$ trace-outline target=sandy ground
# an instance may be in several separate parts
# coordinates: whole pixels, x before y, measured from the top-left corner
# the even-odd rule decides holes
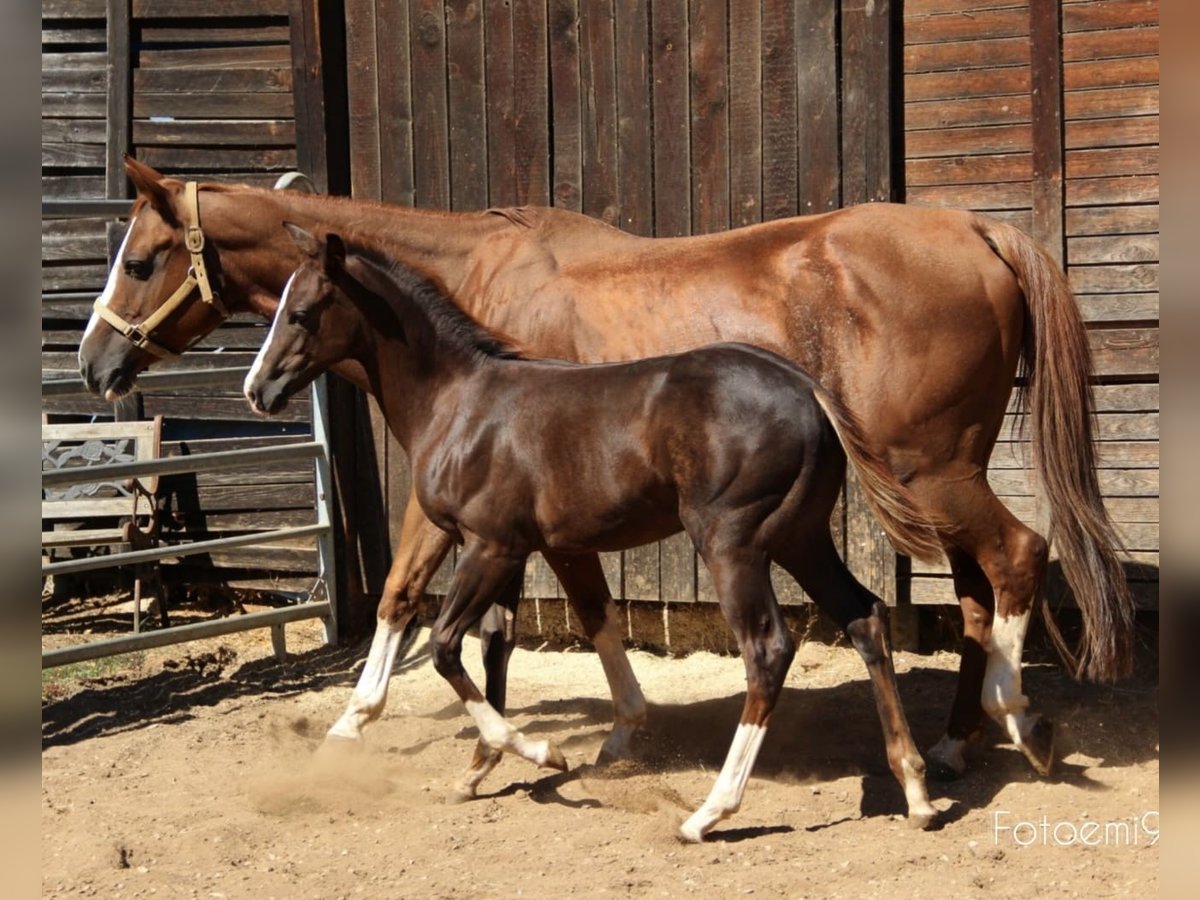
[[[289,626],[290,660],[276,663],[265,631],[143,654],[86,676],[53,670],[43,684],[42,863],[44,896],[249,898],[675,896],[904,897],[1154,896],[1157,889],[1158,730],[1154,671],[1115,688],[1081,687],[1047,664],[1026,668],[1026,691],[1058,724],[1062,761],[1052,778],[1040,780],[996,731],[961,781],[929,785],[942,819],[940,830],[915,833],[902,821],[903,794],[891,778],[864,668],[853,650],[812,643],[801,646],[741,810],[699,846],[677,843],[675,829],[706,794],[724,756],[741,708],[744,673],[739,660],[700,652],[678,660],[635,650],[631,660],[651,706],[648,730],[636,741],[636,758],[603,770],[592,766],[612,714],[598,658],[584,649],[517,649],[510,669],[510,716],[528,735],[556,740],[573,768],[563,775],[506,758],[470,803],[451,803],[449,790],[471,755],[477,731],[450,690],[433,671],[423,631],[392,677],[390,703],[360,753],[315,757],[322,734],[344,707],[366,648],[324,649],[314,623]],[[918,744],[925,748],[939,736],[956,681],[957,655],[899,653],[896,661],[901,691]],[[469,640],[464,656],[479,679],[478,644]]]

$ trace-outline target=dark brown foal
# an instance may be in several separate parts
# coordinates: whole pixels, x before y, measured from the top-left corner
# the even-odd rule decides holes
[[[886,608],[846,568],[834,550],[828,524],[849,457],[875,513],[899,547],[921,557],[938,552],[936,534],[883,462],[869,452],[859,427],[845,408],[795,365],[768,351],[731,343],[630,363],[589,366],[522,359],[461,312],[430,281],[375,254],[348,251],[336,233],[319,240],[289,225],[310,260],[293,275],[244,389],[253,407],[269,415],[331,364],[350,357],[362,364],[391,430],[411,458],[416,495],[427,516],[464,546],[433,632],[433,663],[464,702],[491,753],[511,752],[544,766],[566,769],[565,757],[551,742],[530,740],[506,720],[464,670],[460,657],[463,635],[496,599],[511,595],[530,553],[540,550],[560,573],[576,555],[636,547],[685,529],[711,573],[722,612],[737,636],[747,674],[747,699],[728,757],[707,800],[682,826],[682,837],[695,842],[738,807],[794,653],[794,645],[771,586],[769,564],[778,561],[844,629],[868,666],[883,727],[889,763],[906,794],[911,822],[925,827],[935,815],[924,788],[924,767],[901,708],[887,640]],[[476,768],[490,767],[494,759],[476,759]]]

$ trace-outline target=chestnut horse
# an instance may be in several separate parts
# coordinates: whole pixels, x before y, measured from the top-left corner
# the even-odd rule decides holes
[[[1118,542],[1099,495],[1091,434],[1090,353],[1076,303],[1063,274],[1032,240],[1015,228],[974,213],[878,203],[679,240],[635,237],[570,211],[538,208],[449,213],[208,183],[192,198],[184,185],[128,158],[126,170],[138,193],[127,235],[79,349],[82,375],[93,389],[112,399],[131,389],[139,372],[218,326],[224,315],[187,276],[200,259],[227,310],[272,315],[287,279],[303,260],[281,222],[353,231],[433,281],[470,315],[539,356],[594,362],[641,358],[731,339],[763,346],[801,364],[856,414],[876,451],[937,522],[964,615],[964,646],[958,687],[945,733],[928,755],[943,774],[965,770],[964,748],[989,714],[1001,723],[1038,771],[1047,772],[1053,760],[1050,724],[1030,713],[1021,686],[1020,658],[1028,620],[1047,565],[1048,542],[1009,513],[987,485],[987,466],[1019,368],[1026,381],[1021,399],[1060,560],[1084,620],[1081,643],[1068,658],[1073,674],[1111,681],[1131,668],[1133,607],[1116,551]],[[411,501],[380,605],[375,642],[350,704],[330,734],[356,738],[383,709],[391,666],[405,625],[451,542]],[[582,556],[570,570],[556,572],[574,609],[605,607],[604,618],[580,617],[612,684],[617,724],[605,749],[619,754],[644,713],[644,702],[625,657],[599,560]],[[356,363],[334,369],[362,387],[369,387]]]
[[[431,636],[433,664],[464,702],[493,758],[466,774],[471,790],[503,751],[564,771],[567,761],[553,743],[525,738],[482,695],[460,662],[463,634],[524,570],[526,559],[536,551],[568,568],[575,554],[632,548],[685,530],[711,573],[721,611],[736,634],[748,679],[742,716],[726,761],[707,800],[681,827],[682,838],[698,842],[716,823],[737,810],[796,648],[771,588],[770,562],[781,564],[844,630],[868,666],[892,770],[904,790],[912,823],[923,828],[935,817],[924,786],[924,765],[902,712],[887,640],[887,606],[855,580],[835,551],[828,523],[850,458],[873,510],[899,548],[927,558],[939,551],[936,534],[883,461],[871,454],[854,418],[792,362],[745,344],[718,344],[672,356],[602,366],[522,359],[458,309],[430,282],[331,233],[322,240],[288,223],[296,242],[311,258],[288,281],[270,331],[245,382],[245,395],[257,411],[271,415],[330,365],[350,358],[360,363],[392,433],[410,458],[416,498],[427,517],[464,547]]]

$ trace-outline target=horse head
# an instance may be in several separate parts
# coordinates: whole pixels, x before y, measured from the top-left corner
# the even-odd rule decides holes
[[[158,359],[177,356],[220,324],[230,314],[221,296],[220,262],[202,227],[197,184],[166,178],[152,168],[126,156],[125,169],[137,192],[125,237],[112,264],[104,291],[97,299],[79,348],[80,371],[88,388],[114,401],[132,389],[137,375]]]
[[[344,313],[352,308],[352,302],[336,283],[346,263],[345,245],[337,234],[330,233],[323,240],[286,221],[284,225],[306,260],[289,278],[267,335],[244,383],[244,394],[255,412],[267,415],[278,413],[293,394],[309,384],[320,374],[349,355],[356,333],[353,323],[345,319]]]

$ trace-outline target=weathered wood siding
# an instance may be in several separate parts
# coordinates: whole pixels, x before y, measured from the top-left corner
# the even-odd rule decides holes
[[[1130,572],[1141,604],[1157,605],[1159,495],[1158,286],[1158,0],[1074,0],[1022,3],[1005,0],[907,0],[904,9],[904,95],[905,189],[908,202],[965,207],[989,212],[1032,232],[1064,263],[1088,326],[1094,353],[1102,491],[1135,563]],[[1036,482],[1014,415],[992,457],[990,481],[1016,516],[1045,530],[1046,512],[1039,508]],[[914,602],[955,602],[946,569],[915,564],[910,592]]]
[[[293,91],[292,31],[301,2],[285,0],[210,0],[202,4],[158,0],[42,0],[42,196],[59,199],[120,199],[130,196],[120,160],[125,151],[171,175],[196,180],[232,180],[268,186],[298,163]],[[312,465],[252,473],[221,473],[163,478],[168,513],[163,532],[167,539],[194,540],[313,521]],[[107,278],[108,262],[125,230],[120,218],[45,219],[42,224],[42,377],[77,373],[77,348],[93,302]],[[307,394],[287,409],[279,424],[265,425],[251,415],[237,385],[145,395],[124,406],[120,415],[165,416],[164,454],[200,452],[254,445],[275,434],[307,432],[310,415]],[[301,546],[242,548],[208,558],[187,558],[176,573],[185,583],[285,589],[309,587],[316,568],[311,539]],[[240,317],[222,326],[181,359],[158,362],[154,371],[249,366],[265,334],[263,322]],[[113,418],[114,406],[91,396],[43,397],[42,411],[55,419]]]
[[[586,213],[637,234],[668,236],[695,234],[890,196],[892,168],[889,93],[890,4],[840,3],[834,0],[610,0],[345,0],[353,195],[431,208],[463,210],[514,204],[555,205]],[[613,594],[631,599],[682,602],[713,600],[713,591],[685,536],[604,558]],[[839,508],[837,528],[852,568],[881,594],[895,597],[894,555],[853,491],[847,525]],[[373,430],[393,540],[397,538],[410,484],[403,454],[373,411]],[[560,588],[539,557],[527,571],[526,593],[552,599]],[[799,602],[800,590],[786,576],[776,581],[783,602]],[[448,565],[431,586],[444,591]]]

